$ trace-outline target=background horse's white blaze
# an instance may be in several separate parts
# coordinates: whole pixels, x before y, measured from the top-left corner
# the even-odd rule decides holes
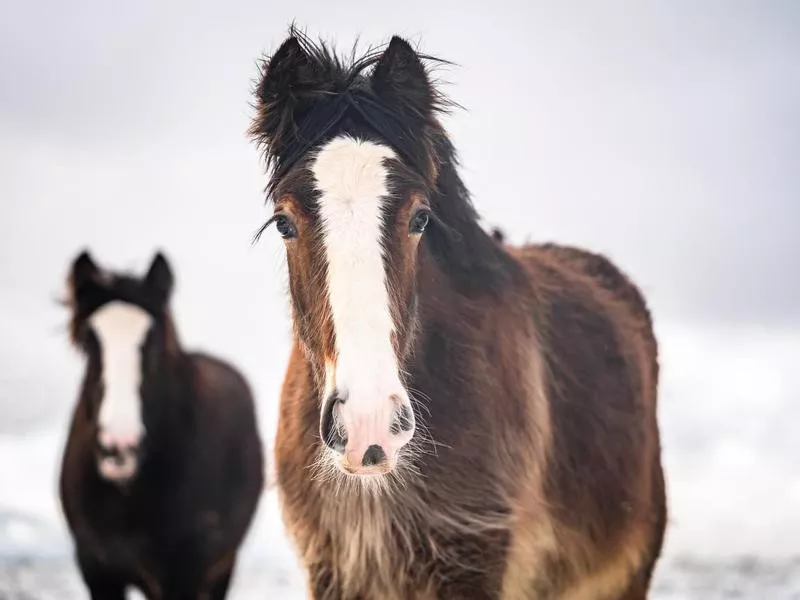
[[[319,206],[327,264],[327,284],[336,342],[336,356],[326,375],[326,397],[336,388],[347,400],[338,410],[349,436],[345,456],[347,466],[358,467],[367,448],[374,443],[382,447],[393,465],[398,450],[411,439],[413,431],[392,435],[390,429],[395,410],[402,403],[408,404],[408,395],[399,378],[397,360],[391,342],[391,335],[394,330],[390,309],[384,262],[383,233],[384,206],[388,197],[386,159],[394,157],[394,152],[386,146],[349,137],[339,137],[328,142],[318,153],[311,168],[320,194]]]
[[[142,418],[140,388],[142,376],[141,349],[152,323],[152,317],[144,310],[128,303],[113,301],[94,312],[89,322],[99,342],[102,368],[103,396],[101,400],[98,422],[98,433],[100,445],[107,450],[116,449],[120,455],[118,460],[111,457],[102,458],[99,464],[100,474],[109,479],[126,479],[134,474],[138,465],[136,451],[145,431]]]

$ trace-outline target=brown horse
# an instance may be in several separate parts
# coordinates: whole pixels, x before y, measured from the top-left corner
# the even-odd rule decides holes
[[[165,257],[157,253],[146,276],[140,279],[99,269],[85,251],[74,261],[69,278],[72,341],[87,357],[87,366],[63,459],[60,487],[62,505],[75,544],[77,563],[93,600],[124,600],[126,587],[137,586],[150,600],[195,599],[222,600],[226,595],[241,542],[250,526],[263,487],[263,459],[253,400],[247,383],[233,367],[207,355],[185,352],[179,344],[168,306],[174,278]]]
[[[662,545],[666,508],[657,422],[657,348],[647,307],[637,288],[608,259],[576,249],[551,245],[512,247],[482,229],[459,174],[455,152],[437,117],[446,104],[431,83],[424,58],[397,36],[383,50],[348,62],[295,31],[263,66],[251,134],[266,153],[275,226],[286,243],[295,338],[282,393],[276,449],[276,470],[284,520],[308,572],[310,595],[316,599],[644,599]]]

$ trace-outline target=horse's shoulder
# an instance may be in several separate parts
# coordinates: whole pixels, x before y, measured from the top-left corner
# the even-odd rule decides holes
[[[191,371],[200,392],[215,394],[217,393],[234,394],[249,398],[253,397],[250,386],[242,373],[229,362],[219,357],[200,351],[195,351],[186,354],[186,359],[192,367]]]

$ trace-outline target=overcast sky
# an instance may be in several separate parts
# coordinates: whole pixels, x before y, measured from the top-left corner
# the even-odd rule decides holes
[[[255,58],[279,45],[291,20],[348,48],[359,33],[366,44],[384,41],[394,32],[412,37],[425,50],[459,63],[443,73],[449,94],[468,109],[448,119],[479,209],[492,222],[506,226],[515,238],[556,239],[607,251],[642,282],[661,314],[703,319],[796,319],[800,314],[800,200],[800,33],[800,6],[795,2],[680,1],[641,3],[507,3],[445,4],[413,1],[391,11],[383,3],[313,2],[111,2],[81,0],[74,2],[6,2],[0,14],[0,162],[3,207],[0,282],[25,306],[40,300],[57,281],[69,256],[84,244],[97,249],[100,260],[141,260],[155,243],[174,253],[181,280],[201,291],[220,269],[239,295],[265,293],[264,258],[247,250],[248,233],[258,224],[263,179],[257,154],[244,137]]]
[[[289,326],[282,247],[275,234],[251,248],[250,237],[265,217],[262,164],[244,133],[252,113],[249,96],[258,56],[279,46],[291,21],[348,49],[359,34],[364,44],[381,43],[396,33],[410,37],[422,50],[459,63],[437,74],[449,82],[445,91],[466,108],[447,119],[477,206],[489,223],[505,227],[513,241],[554,240],[606,252],[636,279],[652,304],[665,351],[661,407],[677,526],[688,532],[686,547],[714,539],[720,548],[769,541],[786,526],[800,496],[800,468],[788,426],[798,414],[795,354],[800,346],[800,7],[797,1],[676,0],[657,2],[548,3],[406,0],[396,3],[333,1],[258,2],[30,0],[0,3],[0,439],[4,449],[36,446],[35,436],[16,446],[12,436],[64,431],[83,367],[65,336],[66,313],[53,302],[63,291],[67,266],[87,246],[101,265],[143,271],[157,247],[165,250],[177,274],[175,311],[183,342],[229,358],[243,370],[257,393],[264,436],[272,437],[278,390],[285,367]],[[0,491],[21,477],[31,478],[20,490],[50,489],[57,458],[55,446],[0,465]],[[0,503],[28,506],[29,500],[0,495]],[[710,333],[702,345],[691,335],[697,328]],[[741,495],[741,480],[760,482]],[[32,501],[53,505],[41,492]],[[749,514],[748,529],[736,527]]]
[[[0,382],[6,427],[57,420],[68,409],[80,365],[66,347],[63,311],[54,304],[72,257],[87,246],[101,264],[143,270],[158,246],[167,252],[177,273],[176,313],[184,340],[237,361],[272,407],[284,366],[288,327],[282,249],[274,235],[252,248],[249,237],[264,217],[262,164],[244,133],[252,113],[249,96],[257,57],[280,44],[291,20],[348,50],[358,35],[364,44],[385,42],[394,33],[408,36],[423,49],[459,64],[436,74],[447,81],[446,91],[466,108],[446,120],[464,162],[464,175],[487,222],[505,227],[514,241],[554,239],[606,252],[641,283],[660,321],[791,326],[800,319],[800,59],[800,5],[794,2],[681,2],[572,4],[454,3],[407,2],[394,11],[379,3],[162,2],[113,3],[84,0],[77,2],[8,2],[0,10],[0,325]]]

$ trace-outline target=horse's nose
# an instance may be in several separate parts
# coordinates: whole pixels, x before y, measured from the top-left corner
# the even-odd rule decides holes
[[[399,452],[413,437],[415,426],[414,416],[409,401],[397,394],[391,394],[381,402],[366,402],[371,396],[350,396],[334,393],[326,399],[321,415],[320,434],[324,444],[338,455],[337,463],[346,472],[356,475],[370,475],[387,473],[393,469],[397,462]]]
[[[130,479],[135,474],[138,467],[142,436],[136,435],[114,435],[101,430],[97,439],[98,468],[100,472],[106,479],[118,481]]]

